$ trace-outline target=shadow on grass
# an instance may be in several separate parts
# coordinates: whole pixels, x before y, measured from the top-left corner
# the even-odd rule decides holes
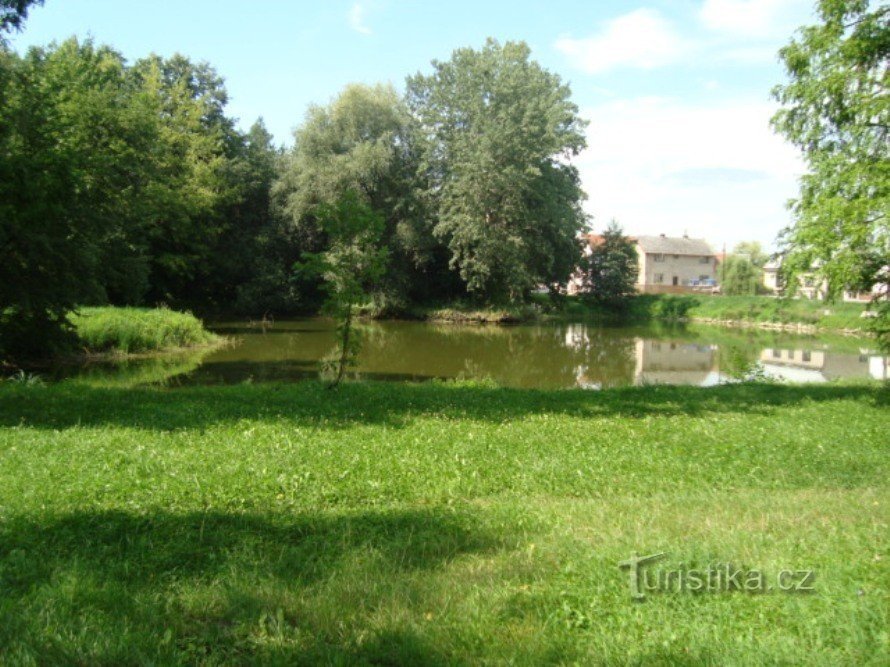
[[[430,573],[463,554],[492,552],[506,545],[481,527],[470,515],[431,510],[416,510],[320,515],[244,515],[215,512],[182,514],[166,513],[85,512],[34,519],[17,518],[0,525],[0,662],[15,655],[41,661],[92,664],[194,660],[225,664],[257,656],[273,662],[359,661],[436,664],[442,657],[407,628],[387,628],[360,645],[352,643],[374,607],[403,607],[419,618],[424,609],[412,609],[411,585],[425,582],[411,573]],[[287,635],[292,642],[261,641]],[[77,634],[78,627],[89,627],[87,635]]]
[[[708,388],[669,386],[636,387],[596,392],[577,390],[542,391],[441,383],[405,384],[382,382],[347,383],[332,391],[319,383],[308,381],[295,383],[164,389],[148,388],[96,388],[65,383],[42,387],[0,386],[0,427],[22,426],[55,429],[77,426],[118,426],[158,430],[207,427],[245,420],[282,420],[301,425],[337,428],[359,423],[399,426],[421,416],[502,422],[543,413],[589,418],[616,416],[635,418],[651,416],[702,415],[710,413],[749,413],[768,414],[776,408],[814,402],[857,400],[880,406],[890,406],[890,392],[885,385],[796,385],[740,384]]]

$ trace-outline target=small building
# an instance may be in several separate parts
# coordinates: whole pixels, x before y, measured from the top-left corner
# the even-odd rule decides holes
[[[798,275],[798,287],[795,296],[809,299],[824,300],[828,297],[829,292],[827,279],[818,277],[819,262],[814,262],[810,271]],[[842,293],[842,301],[847,302],[867,303],[888,298],[890,294],[890,287],[887,283],[879,282],[872,286],[871,290],[865,291],[859,291],[846,289]],[[766,263],[763,268],[763,286],[772,293],[778,295],[784,292],[785,286],[780,272],[781,268],[781,259],[775,259]],[[885,275],[889,272],[884,270],[880,275]]]
[[[779,272],[781,265],[780,261],[776,260],[770,260],[763,265],[762,270],[762,279],[764,287],[771,293],[776,294],[780,293],[782,289],[782,284]]]
[[[818,278],[819,263],[814,262],[810,271],[797,275],[798,286],[794,296],[801,298],[820,300],[825,300],[828,295],[828,285],[827,280]],[[782,263],[780,258],[768,261],[764,266],[762,277],[764,287],[773,294],[780,295],[785,292],[785,285],[781,270]]]
[[[714,291],[718,284],[718,259],[706,240],[686,237],[668,237],[663,234],[659,236],[627,237],[635,246],[638,256],[639,271],[635,282],[637,291],[645,293],[677,293]],[[603,236],[595,234],[588,234],[583,237],[583,254],[588,257],[592,249],[603,242]],[[576,273],[569,281],[567,293],[576,294],[581,290],[583,282],[580,273]]]
[[[713,291],[718,285],[718,258],[705,239],[694,239],[687,236],[679,237],[669,237],[662,234],[658,236],[639,236],[634,239],[639,257],[639,273],[636,283],[638,291],[647,293]]]

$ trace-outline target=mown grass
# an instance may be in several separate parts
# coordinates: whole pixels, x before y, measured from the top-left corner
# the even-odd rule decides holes
[[[159,309],[108,307],[85,307],[72,314],[69,319],[74,327],[80,346],[87,351],[95,353],[116,352],[127,354],[166,351],[209,344],[216,341],[217,337],[205,329],[201,321],[190,313],[178,312],[163,308]]]
[[[888,390],[875,385],[777,386],[744,384],[713,389],[650,387],[600,392],[510,390],[459,384],[347,384],[335,393],[310,383],[128,390],[69,384],[0,386],[0,664],[160,664],[549,664],[886,664],[888,660]],[[632,601],[620,559],[665,550],[664,566],[729,561],[774,574],[783,569],[816,569],[815,593],[653,593],[643,602]]]

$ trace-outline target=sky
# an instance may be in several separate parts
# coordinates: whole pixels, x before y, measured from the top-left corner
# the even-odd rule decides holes
[[[349,82],[390,82],[402,91],[407,75],[429,71],[431,59],[446,60],[455,48],[483,45],[486,38],[527,41],[536,60],[568,82],[581,114],[588,122],[588,148],[574,160],[588,196],[585,207],[597,232],[615,218],[628,234],[686,234],[707,239],[717,252],[742,240],[756,240],[773,249],[778,232],[791,222],[786,202],[795,196],[804,167],[798,151],[772,132],[768,122],[776,108],[769,91],[786,77],[776,53],[802,24],[813,23],[813,0],[644,0],[640,3],[614,0],[541,1],[523,0],[251,0],[49,0],[32,11],[24,31],[10,40],[19,51],[75,35],[113,46],[131,61],[154,52],[168,57],[177,52],[211,63],[225,79],[230,98],[228,110],[246,130],[260,115],[279,143],[289,146],[309,104],[326,104]]]

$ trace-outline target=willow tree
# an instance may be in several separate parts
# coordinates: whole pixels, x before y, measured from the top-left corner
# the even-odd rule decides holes
[[[522,299],[534,285],[567,281],[580,257],[575,239],[586,221],[580,206],[583,195],[576,170],[567,161],[585,147],[584,126],[567,85],[530,58],[530,48],[522,42],[499,43],[491,38],[481,50],[466,48],[456,50],[448,62],[433,62],[433,74],[409,77],[407,85],[408,102],[420,126],[424,158],[421,168],[430,208],[435,214],[434,232],[450,250],[452,266],[458,270],[470,291],[490,301]]]
[[[279,208],[292,227],[297,244],[312,253],[327,249],[329,240],[316,215],[320,205],[335,206],[348,192],[385,220],[379,243],[388,250],[389,259],[384,279],[378,286],[377,298],[401,301],[411,286],[412,278],[425,263],[434,242],[415,195],[416,161],[411,128],[412,122],[404,102],[390,85],[369,86],[354,84],[347,86],[329,105],[309,107],[304,123],[296,130],[294,147],[285,157],[282,172],[274,185],[273,194]]]

